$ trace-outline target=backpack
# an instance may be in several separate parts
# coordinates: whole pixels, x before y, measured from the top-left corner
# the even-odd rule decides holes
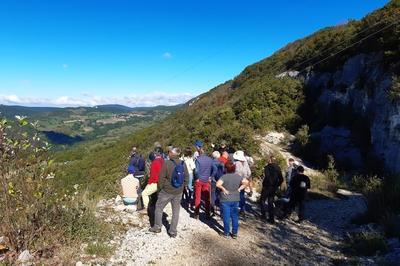
[[[139,171],[145,171],[145,164],[144,160],[141,156],[137,155],[135,155],[131,158],[130,165],[133,165],[135,168],[135,172],[136,170]]]
[[[133,174],[135,173],[135,169],[134,165],[129,165],[127,169],[127,172]]]
[[[183,160],[180,164],[178,164],[173,160],[171,160],[175,166],[173,171],[172,173],[171,184],[174,188],[178,188],[182,186],[184,182],[185,176],[184,168],[184,164]]]

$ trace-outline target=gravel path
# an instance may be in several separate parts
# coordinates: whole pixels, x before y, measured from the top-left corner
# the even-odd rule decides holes
[[[217,216],[206,222],[201,216],[199,221],[191,218],[189,212],[181,208],[177,238],[170,238],[165,229],[159,235],[148,232],[149,224],[147,216],[134,213],[127,213],[115,207],[119,212],[119,218],[131,227],[124,236],[116,241],[120,243],[115,254],[110,260],[108,265],[145,265],[149,264],[160,265],[330,265],[335,260],[342,260],[346,257],[340,252],[339,247],[344,231],[349,225],[351,218],[365,208],[362,198],[356,196],[352,196],[345,199],[331,199],[315,200],[308,202],[306,212],[307,220],[300,224],[296,224],[291,220],[279,221],[274,225],[266,224],[257,218],[258,206],[254,203],[250,202],[248,207],[251,211],[246,220],[241,219],[238,239],[225,239],[218,234],[222,229],[222,220]],[[166,212],[169,221],[171,212],[167,207]]]

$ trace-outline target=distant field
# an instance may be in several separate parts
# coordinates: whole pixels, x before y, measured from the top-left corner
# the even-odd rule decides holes
[[[147,107],[133,108],[117,105],[109,105],[93,107],[63,108],[29,107],[0,105],[0,116],[4,116],[12,120],[16,115],[28,117],[29,121],[38,121],[38,128],[47,138],[53,145],[71,145],[79,142],[101,138],[111,140],[133,132],[163,119],[179,108],[181,106],[167,106]]]

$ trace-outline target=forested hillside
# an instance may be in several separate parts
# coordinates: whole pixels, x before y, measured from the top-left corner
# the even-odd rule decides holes
[[[88,147],[78,147],[59,156],[59,161],[70,161],[63,174],[74,182],[101,181],[105,187],[111,186],[123,173],[126,158],[132,145],[136,145],[146,154],[156,140],[165,145],[172,143],[181,147],[192,144],[195,139],[202,139],[207,143],[218,143],[223,140],[236,149],[244,149],[253,154],[258,152],[258,143],[254,139],[254,134],[263,134],[269,130],[287,131],[294,134],[300,129],[307,129],[306,136],[310,136],[312,132],[332,124],[328,117],[345,117],[347,112],[321,116],[318,112],[318,97],[322,94],[321,90],[338,91],[362,85],[362,79],[356,76],[357,82],[332,86],[320,86],[317,94],[310,93],[310,78],[317,73],[333,73],[332,76],[343,68],[346,62],[353,57],[361,54],[374,55],[378,58],[371,67],[378,66],[386,74],[394,77],[393,82],[389,84],[385,96],[395,108],[399,103],[398,76],[400,72],[400,1],[392,1],[383,8],[372,13],[359,21],[349,21],[348,23],[323,29],[306,38],[291,43],[271,56],[246,68],[234,79],[226,82],[191,100],[180,110],[163,121],[121,140],[114,145],[98,144]],[[367,144],[362,143],[359,145],[371,145],[367,139]],[[334,83],[334,77],[327,83]],[[356,132],[351,132],[353,137]]]

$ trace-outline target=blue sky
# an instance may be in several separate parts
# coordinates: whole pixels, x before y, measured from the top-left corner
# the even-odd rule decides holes
[[[358,19],[389,2],[381,0],[351,0],[321,1],[312,0],[294,1],[285,0],[279,1],[208,1],[143,1],[111,0],[1,0],[0,5],[0,103],[25,105],[58,106],[93,105],[109,103],[116,103],[134,106],[144,106],[162,104],[174,104],[185,101],[237,75],[248,65],[265,58],[286,44],[324,27],[336,25],[351,19]]]

